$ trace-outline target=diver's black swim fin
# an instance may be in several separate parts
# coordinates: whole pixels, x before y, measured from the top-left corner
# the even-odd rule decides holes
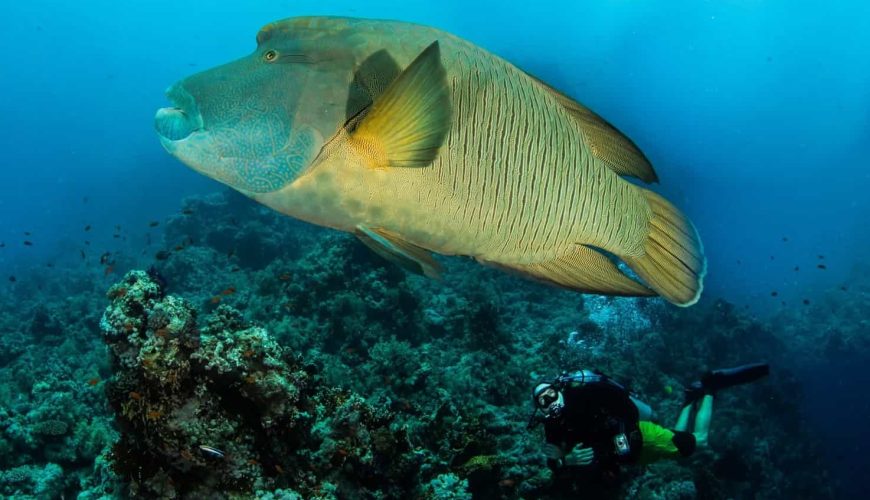
[[[686,404],[690,404],[707,394],[714,394],[718,391],[733,386],[749,383],[759,379],[769,374],[769,365],[766,363],[754,363],[731,368],[714,370],[706,373],[701,380],[690,385],[686,390]]]

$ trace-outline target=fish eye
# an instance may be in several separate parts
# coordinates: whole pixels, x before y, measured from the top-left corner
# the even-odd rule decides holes
[[[270,50],[266,52],[265,52],[263,57],[266,62],[272,62],[277,59],[277,52],[274,50]]]

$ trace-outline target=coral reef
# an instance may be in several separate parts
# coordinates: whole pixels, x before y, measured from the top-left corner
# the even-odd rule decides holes
[[[154,268],[118,276],[109,267],[35,271],[39,280],[19,280],[16,293],[37,305],[21,307],[21,297],[1,296],[0,331],[0,495],[97,498],[102,496],[312,498],[568,498],[581,494],[612,498],[656,498],[833,497],[836,493],[812,434],[801,417],[800,381],[791,372],[803,350],[825,359],[844,349],[865,349],[861,334],[867,298],[820,303],[765,324],[723,301],[709,300],[685,311],[654,300],[583,296],[524,281],[457,259],[444,260],[446,281],[437,282],[410,275],[374,255],[350,236],[307,226],[264,209],[231,192],[190,199],[160,227],[165,233],[160,249],[142,256],[113,254],[114,269]],[[565,370],[596,367],[626,383],[670,425],[678,415],[682,389],[706,369],[760,360],[772,362],[774,373],[766,382],[723,392],[717,399],[709,451],[679,462],[627,468],[619,485],[593,484],[585,476],[559,477],[545,467],[540,429],[527,430],[532,386]],[[815,308],[835,308],[845,318],[834,326]]]
[[[132,496],[213,497],[218,490],[228,497],[282,489],[285,495],[299,494],[304,498],[363,498],[375,491],[396,498],[413,483],[423,455],[412,450],[402,429],[393,427],[394,415],[387,407],[370,405],[354,394],[325,385],[317,375],[317,370],[277,344],[264,329],[247,325],[238,311],[223,304],[213,311],[199,331],[193,306],[181,299],[163,295],[160,285],[145,272],[133,270],[107,292],[111,302],[100,324],[117,372],[106,391],[123,433],[111,452],[115,471],[129,483]]]

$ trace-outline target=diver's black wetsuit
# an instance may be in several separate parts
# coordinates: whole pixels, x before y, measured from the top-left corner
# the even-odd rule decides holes
[[[619,464],[635,462],[641,451],[642,439],[639,427],[639,413],[637,407],[630,398],[628,390],[600,373],[590,380],[578,383],[571,375],[562,377],[563,385],[564,406],[559,416],[548,418],[544,421],[546,442],[559,446],[566,453],[581,443],[586,447],[591,447],[594,451],[596,463],[603,473],[614,473],[619,469]],[[628,438],[629,446],[628,454],[621,456],[617,454],[613,438],[622,433]],[[560,465],[559,461],[548,459],[548,465],[555,469]]]

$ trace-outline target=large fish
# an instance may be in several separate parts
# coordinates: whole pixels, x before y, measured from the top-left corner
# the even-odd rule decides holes
[[[663,197],[622,179],[628,175],[649,183],[658,180],[649,162],[632,141],[586,107],[498,57],[447,32],[403,22],[340,18],[309,17],[284,20],[265,26],[257,36],[257,49],[248,57],[196,74],[173,85],[166,93],[174,106],[157,111],[156,127],[165,148],[185,164],[278,211],[300,219],[352,233],[378,253],[416,272],[437,277],[440,268],[431,253],[465,256],[536,279],[583,292],[636,296],[660,295],[676,305],[688,306],[699,300],[706,265],[701,242],[691,222]],[[631,268],[643,283],[620,271],[618,258]]]

